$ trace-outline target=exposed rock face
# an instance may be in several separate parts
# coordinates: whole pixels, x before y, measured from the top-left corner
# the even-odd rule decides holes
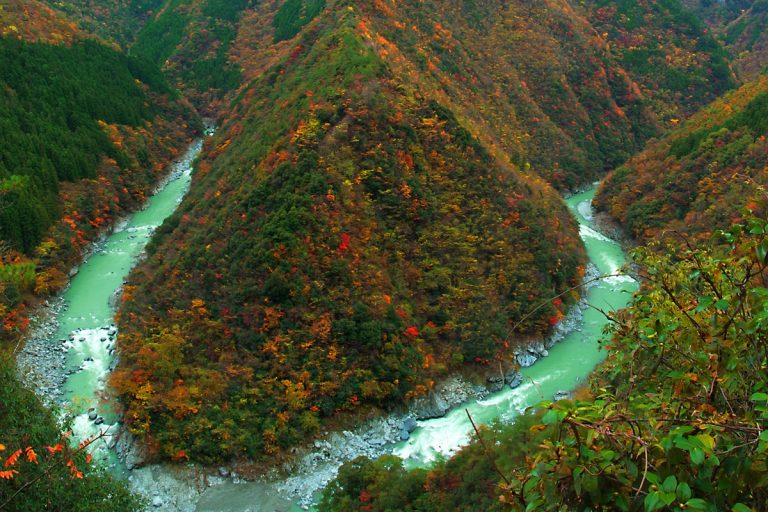
[[[520,367],[525,368],[532,366],[539,359],[535,355],[527,351],[517,354],[515,358]]]
[[[413,416],[418,420],[423,420],[443,417],[451,407],[466,401],[471,398],[481,398],[487,395],[487,390],[483,387],[478,388],[472,385],[460,376],[455,376],[446,380],[439,384],[425,396],[415,399],[411,405],[410,410]]]
[[[446,413],[449,407],[448,403],[437,393],[430,391],[426,396],[417,398],[414,402],[412,408],[419,420],[423,420],[443,417]]]
[[[521,373],[517,369],[512,369],[506,373],[504,377],[505,379],[505,383],[512,389],[519,387],[522,382],[523,377]]]
[[[128,470],[132,470],[144,464],[146,460],[146,454],[140,444],[136,442],[134,437],[130,432],[123,430],[117,435],[118,439],[115,446],[115,449],[119,458],[123,460]]]

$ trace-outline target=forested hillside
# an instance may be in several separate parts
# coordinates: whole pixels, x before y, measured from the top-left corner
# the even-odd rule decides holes
[[[170,0],[157,9],[137,34],[130,50],[131,54],[148,60],[163,68],[170,80],[203,112],[215,112],[224,94],[240,85],[240,68],[230,60],[229,53],[238,30],[238,23],[242,12],[249,4],[251,0]]]
[[[765,354],[762,346],[767,227],[750,216],[764,214],[768,80],[761,75],[765,1],[444,0],[108,0],[9,0],[0,7],[0,237],[0,336],[7,347],[26,329],[26,304],[59,291],[87,245],[119,216],[142,204],[168,162],[201,124],[187,101],[219,122],[196,167],[190,192],[153,239],[125,287],[119,314],[119,363],[109,383],[122,405],[125,425],[147,449],[148,460],[275,462],[321,433],[408,403],[454,371],[483,376],[513,364],[514,350],[549,331],[577,299],[586,261],[578,228],[559,195],[591,184],[613,169],[596,202],[643,243],[671,230],[683,231],[689,252],[672,259],[644,249],[636,255],[645,286],[629,310],[616,316],[607,346],[611,357],[576,399],[544,404],[512,427],[484,429],[485,440],[428,470],[407,471],[394,458],[348,464],[324,496],[323,510],[638,509],[738,510],[765,502]],[[85,458],[61,448],[52,417],[10,379],[0,406],[25,409],[20,418],[0,414],[20,471],[40,472],[26,446],[73,460],[57,469],[76,477]],[[49,496],[85,510],[113,492],[113,482],[85,472],[89,497],[74,496],[68,479]],[[711,233],[735,222],[751,222],[704,247]],[[134,499],[116,486],[113,507],[135,508]],[[0,490],[0,502],[22,484],[19,478]],[[752,79],[733,92],[738,76]]]
[[[0,507],[4,510],[136,510],[140,503],[122,485],[92,466],[89,455],[67,440],[69,424],[61,425],[58,411],[49,411],[31,391],[23,388],[16,377],[15,354],[29,325],[29,315],[42,300],[61,291],[73,266],[79,263],[85,248],[122,216],[143,204],[149,192],[158,184],[166,165],[200,128],[199,118],[171,87],[155,66],[127,57],[89,35],[45,5],[32,0],[9,0],[0,6],[0,232],[0,372],[3,383],[0,393],[0,457],[4,462],[0,472]]]
[[[4,143],[0,148],[0,190],[5,206],[0,213],[0,231],[3,241],[4,285],[9,309],[17,306],[25,293],[45,295],[58,291],[64,284],[67,270],[77,262],[85,245],[121,214],[143,203],[147,193],[157,182],[164,166],[199,124],[194,114],[175,95],[157,69],[124,56],[96,42],[74,42],[70,47],[3,38],[0,42],[1,81],[3,99],[0,114]],[[16,326],[7,334],[13,339]]]
[[[729,226],[742,218],[747,209],[763,215],[764,211],[760,203],[767,180],[768,148],[766,137],[768,130],[768,77],[762,76],[708,106],[666,137],[649,145],[646,149],[610,175],[599,192],[596,205],[622,223],[629,233],[641,241],[653,240],[665,232],[676,231],[695,238]]]
[[[615,316],[606,344],[608,361],[595,372],[586,388],[577,390],[575,400],[545,401],[509,426],[484,428],[466,449],[429,469],[406,470],[400,458],[358,459],[343,466],[336,480],[325,491],[320,509],[332,511],[439,510],[762,510],[766,502],[766,391],[764,332],[766,269],[765,180],[766,80],[763,76],[720,98],[686,122],[685,118],[698,108],[690,99],[715,98],[732,84],[725,54],[700,21],[675,2],[586,2],[589,15],[655,110],[670,126],[683,125],[639,154],[609,176],[600,192],[598,205],[608,211],[642,243],[669,233],[663,244],[637,250],[634,259],[644,287],[627,310]],[[752,6],[744,15],[753,25],[761,2],[686,2],[714,28],[738,18],[740,9]],[[665,11],[691,39],[662,45],[657,42],[669,26],[654,23]],[[712,49],[706,58],[699,51]]]
[[[763,0],[758,0],[751,3],[751,7],[743,12],[739,17],[727,25],[723,31],[723,38],[735,57],[734,66],[743,80],[753,80],[768,67],[768,37],[765,32],[768,27],[768,3]]]
[[[431,380],[464,364],[483,365],[509,350],[508,328],[544,297],[575,285],[582,271],[583,258],[574,223],[550,187],[494,159],[441,104],[422,97],[367,47],[357,17],[345,8],[319,23],[288,60],[265,73],[242,92],[233,115],[199,167],[193,190],[150,247],[150,259],[134,273],[121,310],[122,358],[112,383],[126,403],[128,424],[168,458],[182,453],[200,461],[247,454],[256,459],[288,448],[316,432],[330,416],[372,405],[390,406],[429,388]],[[556,306],[542,309],[522,327],[526,333],[544,332],[562,313]]]
[[[22,39],[32,42],[46,42],[54,44],[70,43],[74,40],[80,40],[88,38],[88,34],[79,30],[76,23],[60,16],[57,12],[40,2],[27,0],[4,0],[0,7],[0,36],[9,38]]]
[[[151,57],[180,81],[194,72],[194,56],[205,55],[237,73],[241,84],[199,169],[190,194],[150,247],[150,258],[134,272],[121,309],[122,357],[112,383],[124,402],[129,426],[160,456],[210,461],[244,454],[256,458],[283,450],[314,434],[328,418],[366,406],[389,406],[428,389],[432,381],[451,370],[511,356],[508,328],[543,299],[577,283],[583,258],[574,225],[552,189],[538,175],[562,190],[585,184],[624,160],[663,125],[658,119],[713,97],[732,83],[720,49],[674,2],[649,10],[648,22],[600,35],[590,23],[591,6],[575,9],[566,2],[329,2],[238,3],[216,10],[211,2],[170,2],[146,24],[131,52]],[[697,58],[683,64],[660,55],[654,66],[625,71],[611,46],[631,29],[633,37],[666,38]],[[562,304],[538,310],[519,330],[524,336],[543,332],[562,314]],[[205,38],[218,38],[208,30],[189,32],[184,28],[217,22],[228,35],[211,47]],[[600,20],[606,30],[626,18],[612,10]],[[234,82],[205,87],[202,100],[234,86]],[[673,84],[659,81],[665,69],[686,79]]]
[[[640,90],[650,102],[654,111],[660,116],[666,127],[677,123],[734,86],[726,52],[702,22],[679,1],[671,0],[640,2],[633,0],[610,1],[606,0],[587,1],[588,16],[596,31],[606,38],[619,64],[638,82]]]
[[[768,405],[765,333],[768,238],[765,219],[751,218],[720,236],[683,249],[670,245],[669,255],[659,256],[645,248],[634,253],[645,286],[627,310],[615,317],[606,344],[609,360],[592,375],[588,389],[579,390],[575,399],[542,402],[537,409],[517,418],[512,426],[483,428],[480,437],[449,460],[439,462],[432,468],[407,471],[399,458],[389,456],[373,461],[361,458],[343,465],[336,480],[326,488],[320,510],[329,511],[551,510],[652,511],[667,510],[760,512],[768,501],[767,462],[768,446]]]
[[[642,143],[670,123],[691,113],[733,85],[723,51],[702,25],[676,1],[644,3],[635,8],[632,1],[617,5],[592,2],[576,6],[567,1],[502,2],[489,0],[464,4],[453,2],[379,2],[351,2],[367,30],[366,43],[394,70],[418,84],[422,93],[440,101],[459,115],[462,123],[496,155],[523,167],[526,163],[561,190],[595,179],[642,147]],[[226,94],[246,84],[292,52],[302,31],[325,11],[343,8],[344,2],[307,1],[265,2],[202,0],[173,0],[162,3],[134,1],[87,9],[82,1],[70,0],[54,4],[68,11],[108,12],[119,28],[127,11],[135,11],[144,22],[128,42],[132,54],[160,64],[178,87],[203,111],[224,114],[227,110]]]
[[[50,7],[63,13],[66,18],[77,24],[80,30],[86,33],[94,35],[110,41],[126,49],[134,42],[138,32],[163,6],[167,0],[44,0]],[[13,0],[24,3],[29,4],[29,0]]]
[[[538,174],[560,189],[567,190],[595,179],[604,171],[622,161],[650,135],[658,131],[657,121],[631,79],[611,58],[604,41],[596,37],[588,23],[563,2],[475,2],[470,5],[452,2],[406,2],[361,3],[364,34],[372,48],[398,73],[416,82],[423,93],[439,100],[458,114],[467,127],[498,155]]]
[[[732,21],[753,4],[756,0],[682,0],[683,5],[694,13],[704,22],[713,27],[719,27]]]

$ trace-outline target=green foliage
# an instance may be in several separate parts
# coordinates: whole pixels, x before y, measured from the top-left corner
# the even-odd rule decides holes
[[[131,54],[149,60],[160,67],[168,59],[182,39],[190,17],[178,8],[189,4],[191,0],[171,0],[159,15],[145,25],[137,35],[136,41],[131,48]]]
[[[645,286],[626,312],[619,315],[610,329],[609,358],[590,380],[594,399],[540,403],[538,411],[522,417],[515,425],[483,431],[486,449],[474,442],[449,461],[437,464],[425,477],[422,470],[409,474],[387,460],[348,463],[324,493],[323,505],[329,510],[386,510],[380,506],[392,497],[387,491],[410,481],[419,490],[396,505],[402,510],[491,510],[740,510],[760,510],[768,499],[768,379],[765,369],[768,362],[768,291],[765,287],[768,268],[768,223],[754,219],[725,233],[710,245],[679,252],[677,258],[645,249],[636,252]],[[469,487],[466,480],[481,481],[477,487]],[[502,482],[493,464],[506,476]]]
[[[188,0],[171,0],[160,14],[147,22],[137,36],[130,52],[165,68],[169,75],[175,78],[194,100],[203,101],[221,97],[225,92],[235,89],[240,82],[241,76],[239,67],[229,62],[228,54],[237,34],[237,26],[241,13],[251,4],[250,0],[206,0],[199,2]]]
[[[679,159],[690,155],[699,149],[702,142],[710,136],[725,133],[721,130],[726,129],[731,131],[744,130],[751,136],[753,140],[768,132],[768,92],[762,92],[757,95],[740,111],[722,124],[693,132],[685,137],[674,140],[670,147],[669,152]]]
[[[206,462],[246,455],[260,460],[275,454],[316,433],[332,416],[369,407],[390,407],[426,389],[430,379],[465,361],[475,365],[507,353],[508,327],[553,290],[564,291],[576,282],[584,255],[572,220],[554,191],[499,164],[443,104],[414,97],[356,31],[356,22],[346,20],[303,36],[287,59],[246,86],[234,103],[232,121],[224,125],[199,165],[194,188],[148,249],[149,258],[135,273],[121,312],[121,363],[111,382],[124,403],[131,430],[157,445],[159,457],[172,458],[180,452]],[[522,325],[523,333],[546,332],[553,310],[544,307]]]
[[[50,7],[64,13],[67,20],[76,20],[81,29],[90,34],[97,34],[107,40],[114,41],[124,47],[128,46],[135,38],[137,33],[150,16],[163,6],[168,0],[102,0],[97,3],[90,0],[44,0]]]
[[[300,32],[302,28],[320,13],[325,6],[325,0],[285,0],[273,19],[273,25],[275,29],[274,42],[277,42],[293,38]]]
[[[715,229],[723,229],[739,218],[741,209],[746,206],[756,211],[752,203],[761,196],[761,188],[768,184],[767,177],[763,170],[768,162],[766,137],[768,125],[768,79],[761,77],[713,103],[665,138],[652,144],[642,153],[617,170],[606,180],[597,196],[596,205],[622,222],[632,234],[642,240],[649,240],[664,231],[677,230],[695,237],[705,237]]]
[[[2,238],[20,250],[31,252],[60,212],[58,198],[59,182],[95,177],[105,155],[114,159],[124,168],[129,164],[127,156],[111,143],[97,121],[139,126],[157,113],[149,104],[146,90],[135,82],[141,80],[155,92],[166,93],[171,89],[154,68],[94,42],[77,43],[69,47],[32,44],[10,39],[0,39],[0,61],[2,90],[0,94],[0,130],[3,134],[3,143],[0,147],[0,231]]]
[[[649,95],[655,111],[666,123],[691,114],[735,85],[733,75],[729,68],[727,53],[695,14],[685,7],[681,0],[658,0],[653,2],[591,0],[586,3],[591,9],[590,18],[598,32],[606,34],[613,50],[628,73],[638,82],[642,91]],[[657,44],[661,37],[666,39],[664,44]]]
[[[241,13],[251,2],[251,0],[208,0],[203,7],[203,14],[208,17],[217,20],[225,20],[233,23],[238,21]]]
[[[12,358],[6,353],[0,361],[0,379],[4,383],[0,388],[0,441],[5,447],[0,456],[5,461],[15,449],[31,446],[37,452],[39,460],[37,464],[30,463],[23,455],[20,462],[13,466],[19,471],[12,480],[0,480],[0,504],[4,503],[26,483],[38,478],[35,483],[26,488],[9,503],[7,509],[19,512],[36,512],[41,510],[80,511],[96,512],[106,510],[123,512],[140,510],[140,501],[126,489],[125,484],[86,463],[84,453],[78,454],[73,460],[77,468],[84,473],[83,479],[72,478],[65,459],[57,456],[48,458],[45,448],[62,442],[61,433],[54,414],[41,404],[38,398],[30,391],[24,388],[18,380]],[[52,463],[54,468],[44,475]]]
[[[335,480],[325,489],[323,499],[319,506],[321,510],[331,512],[364,509],[373,512],[425,510],[417,498],[424,493],[427,470],[406,471],[400,458],[388,455],[374,461],[361,457],[345,464],[341,467]]]

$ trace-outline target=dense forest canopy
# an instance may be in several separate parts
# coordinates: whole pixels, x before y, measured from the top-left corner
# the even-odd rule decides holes
[[[199,183],[149,247],[150,259],[135,272],[121,314],[123,357],[112,382],[126,404],[133,431],[155,441],[165,458],[183,451],[192,458],[210,460],[243,454],[258,458],[288,448],[319,429],[323,421],[341,411],[356,411],[362,404],[389,407],[427,389],[429,380],[461,365],[492,360],[504,351],[508,328],[544,296],[576,285],[583,260],[573,222],[553,192],[538,180],[526,179],[503,167],[442,106],[410,94],[408,85],[392,75],[353,28],[323,30],[289,61],[253,83],[238,102],[247,114],[222,130],[239,130],[240,135],[215,146],[199,166]],[[561,312],[553,305],[530,317],[525,332],[544,332]],[[155,357],[173,347],[173,358]],[[185,432],[198,432],[192,444]]]
[[[741,219],[745,207],[757,214],[764,214],[760,201],[767,183],[768,147],[766,140],[768,112],[768,77],[762,76],[755,81],[747,83],[708,106],[666,137],[649,145],[645,150],[612,173],[602,186],[596,204],[622,223],[630,234],[642,241],[650,241],[665,232],[677,231],[695,237],[705,237],[717,229],[724,229]]]
[[[78,42],[69,47],[41,44],[33,44],[11,39],[0,39],[0,58],[2,94],[0,105],[0,127],[5,141],[0,148],[0,186],[3,206],[0,216],[0,231],[3,239],[19,250],[29,253],[39,244],[47,230],[61,213],[58,195],[60,182],[95,177],[104,157],[113,158],[124,171],[130,166],[130,159],[111,142],[99,122],[137,127],[158,113],[148,102],[149,90],[161,94],[170,94],[170,88],[157,70],[95,42]]]
[[[187,198],[156,233],[126,285],[118,314],[120,358],[109,385],[122,404],[126,428],[147,448],[148,459],[207,463],[278,460],[325,430],[410,403],[454,371],[481,377],[514,364],[514,350],[551,329],[578,298],[587,263],[577,226],[560,197],[606,176],[595,203],[640,243],[665,238],[634,256],[643,288],[628,310],[616,315],[605,343],[610,357],[575,399],[544,403],[512,425],[482,429],[484,439],[430,469],[407,471],[399,459],[355,460],[345,466],[323,496],[322,510],[751,510],[766,503],[765,267],[768,82],[766,78],[768,3],[764,0],[513,0],[276,0],[7,0],[0,10],[0,357],[10,353],[27,328],[29,306],[61,290],[86,247],[121,216],[142,204],[184,142],[202,127],[194,108],[218,121],[218,132],[206,142]],[[90,469],[84,453],[63,443],[52,414],[18,384],[11,365],[3,363],[0,417],[0,506],[33,478],[51,482],[50,492],[35,494],[18,509],[96,509],[111,495],[114,509],[131,510],[141,506],[120,484]],[[49,475],[37,462],[40,452],[55,466]]]

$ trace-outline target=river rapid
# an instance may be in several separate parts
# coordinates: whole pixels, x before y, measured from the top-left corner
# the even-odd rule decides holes
[[[457,376],[443,383],[446,406],[455,406],[442,417],[415,421],[418,413],[402,413],[370,421],[355,430],[331,433],[300,451],[289,466],[275,469],[263,482],[245,482],[227,468],[205,471],[156,465],[133,470],[116,455],[130,448],[117,442],[120,419],[115,412],[113,399],[105,393],[106,379],[116,363],[115,345],[118,334],[113,323],[115,304],[128,273],[140,257],[155,229],[175,210],[189,187],[194,162],[202,147],[202,140],[197,140],[172,167],[169,176],[144,208],[119,225],[108,237],[95,245],[92,254],[83,262],[63,296],[49,304],[49,318],[35,328],[18,360],[26,381],[51,403],[61,406],[64,415],[71,419],[75,439],[82,440],[105,431],[111,434],[93,445],[94,458],[112,471],[129,479],[134,489],[146,495],[153,509],[216,512],[307,510],[343,462],[361,455],[372,457],[388,453],[402,457],[410,467],[428,466],[439,457],[452,455],[471,440],[472,427],[465,412],[466,408],[477,423],[507,422],[544,399],[569,392],[583,382],[604,356],[597,343],[608,320],[600,313],[625,307],[638,285],[628,276],[607,277],[587,287],[586,295],[549,337],[535,349],[518,353],[518,360],[525,363],[514,388],[505,385],[503,390],[491,394],[483,387],[474,386]],[[594,223],[591,206],[594,189],[568,198],[567,204],[578,221],[594,274],[615,274],[626,263],[620,244],[600,233]],[[410,424],[407,435],[402,435],[404,421]],[[31,367],[43,369],[35,374],[26,372]]]
[[[42,319],[31,328],[32,333],[19,357],[19,367],[28,384],[42,394],[49,404],[57,406],[70,422],[74,440],[81,441],[106,431],[109,435],[94,443],[92,452],[95,460],[113,469],[118,469],[119,464],[112,448],[115,444],[119,418],[116,414],[113,401],[105,392],[107,376],[116,363],[116,343],[117,329],[113,323],[115,307],[125,279],[141,255],[154,230],[175,210],[189,187],[193,165],[202,148],[203,140],[199,139],[192,143],[181,157],[172,164],[169,173],[143,208],[118,224],[110,235],[94,243],[90,254],[78,268],[62,296],[50,302],[41,314]],[[44,375],[28,374],[28,368],[43,368]]]
[[[591,202],[595,192],[593,188],[569,198],[566,203],[580,225],[580,233],[590,261],[591,276],[612,276],[589,283],[582,301],[571,310],[552,335],[536,348],[518,353],[518,360],[532,365],[522,368],[514,388],[507,386],[497,393],[489,394],[458,379],[453,396],[463,390],[470,397],[453,408],[443,417],[418,421],[408,440],[378,445],[383,420],[371,422],[352,432],[334,433],[314,445],[314,450],[300,457],[298,463],[286,469],[287,477],[275,478],[271,482],[239,483],[229,481],[206,490],[199,499],[196,510],[208,512],[240,512],[245,511],[310,510],[326,483],[334,477],[341,463],[358,455],[376,456],[388,453],[402,457],[408,467],[427,467],[439,457],[449,457],[470,442],[473,429],[465,411],[470,413],[476,423],[485,424],[495,421],[510,422],[518,415],[543,400],[565,395],[586,381],[591,372],[606,356],[600,349],[599,342],[608,321],[604,314],[627,306],[638,285],[631,277],[619,274],[626,261],[621,245],[600,232],[594,221]],[[402,421],[402,414],[394,418],[396,426]]]

